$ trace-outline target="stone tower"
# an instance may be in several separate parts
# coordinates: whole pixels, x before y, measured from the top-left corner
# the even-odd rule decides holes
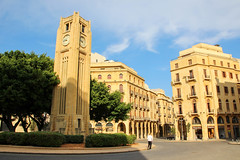
[[[51,114],[51,131],[58,131],[61,133],[68,135],[74,135],[79,134],[88,135],[89,131],[89,112],[90,90],[90,74],[91,52],[91,26],[90,21],[87,21],[80,17],[78,12],[74,12],[73,15],[65,18],[61,18],[59,27],[57,33],[56,46],[55,57],[54,70],[59,76],[60,80],[60,84],[55,88],[53,92],[53,96]]]

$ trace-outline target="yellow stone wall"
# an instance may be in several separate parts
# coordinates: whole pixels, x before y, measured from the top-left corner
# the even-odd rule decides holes
[[[60,84],[54,89],[53,94],[53,98],[51,114],[51,131],[58,131],[64,134],[82,134],[87,135],[89,131],[89,107],[90,85],[90,74],[91,52],[91,25],[90,21],[87,21],[80,17],[78,12],[74,12],[73,15],[65,18],[61,18],[59,27],[57,32],[56,49],[55,55],[54,70],[59,76],[60,80]]]
[[[240,110],[239,102],[240,94],[238,90],[240,72],[239,59],[234,58],[229,54],[223,53],[221,47],[200,43],[187,50],[181,51],[178,58],[170,62],[171,68],[172,86],[174,106],[176,119],[175,122],[175,127],[177,128],[176,139],[186,139],[190,140],[201,139],[205,140],[212,139],[219,139],[219,134],[221,138],[233,138],[235,134],[239,134],[239,123],[232,123],[232,119],[237,117],[239,119]],[[223,118],[225,124],[217,124],[219,116]],[[226,100],[229,100],[229,110],[226,109]],[[196,119],[200,120],[202,124],[194,124]],[[224,87],[228,88],[228,94],[224,94]],[[222,109],[219,109],[219,98],[222,103]],[[236,110],[233,106],[233,99],[236,103]],[[227,115],[230,118],[229,123],[226,122]],[[220,93],[217,93],[217,85],[220,89]],[[213,124],[209,124],[211,119],[213,119]],[[180,105],[182,109],[182,114],[180,111]],[[231,90],[235,90],[233,95]],[[226,77],[222,76],[225,72]],[[193,74],[189,73],[191,69]],[[208,119],[209,123],[207,123]]]
[[[127,134],[133,134],[137,135],[137,138],[146,138],[148,133],[152,132],[154,136],[160,136],[159,128],[165,124],[161,124],[160,118],[161,114],[158,105],[161,101],[167,101],[167,106],[171,107],[172,102],[169,97],[166,97],[164,92],[162,89],[159,93],[149,89],[147,85],[145,84],[145,80],[137,74],[137,72],[131,68],[120,62],[106,61],[105,62],[93,63],[91,65],[91,78],[96,80],[99,82],[103,82],[110,87],[110,92],[117,90],[120,90],[120,85],[122,85],[124,95],[122,100],[126,103],[132,103],[132,109],[129,114],[130,119],[118,123],[112,122],[112,127],[109,132],[109,128],[105,122],[101,122],[102,127],[96,126],[97,122],[91,121],[92,127],[96,133],[114,133],[123,132]],[[169,112],[166,111],[165,114],[168,117]],[[162,122],[169,123],[163,119]],[[166,136],[163,132],[161,136]],[[172,118],[169,122],[173,123]],[[120,128],[124,125],[123,129]],[[96,62],[94,59],[92,62]],[[119,77],[121,73],[122,77]],[[109,78],[111,74],[111,80]],[[164,118],[164,113],[162,115]],[[161,130],[164,132],[164,129]],[[161,97],[164,96],[164,98]]]

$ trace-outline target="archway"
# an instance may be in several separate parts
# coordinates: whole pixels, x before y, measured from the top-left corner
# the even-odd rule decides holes
[[[202,128],[200,119],[198,117],[194,117],[192,120],[192,128],[195,132],[196,139],[202,139]]]
[[[217,120],[218,126],[219,138],[221,139],[225,139],[226,138],[225,133],[224,124],[224,120],[220,115]]]
[[[187,140],[186,124],[185,120],[183,118],[179,118],[178,123],[178,129],[180,133],[180,140]]]
[[[207,120],[208,128],[208,137],[209,139],[213,139],[215,136],[214,135],[215,133],[214,130],[215,132],[214,128],[215,130],[214,125],[214,120],[210,115]]]
[[[122,121],[120,124],[119,122],[117,129],[118,133],[126,133],[126,127],[124,123]]]

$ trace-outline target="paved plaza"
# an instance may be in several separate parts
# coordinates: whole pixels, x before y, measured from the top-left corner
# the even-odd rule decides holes
[[[154,142],[155,147],[150,150],[143,149],[147,144],[146,140],[136,141],[140,144],[139,151],[127,152],[131,149],[125,149],[126,152],[120,153],[111,153],[108,150],[108,154],[102,153],[99,151],[92,149],[91,154],[83,154],[75,155],[77,154],[72,155],[69,153],[65,155],[59,155],[59,153],[55,154],[26,154],[20,153],[22,154],[16,153],[0,153],[1,160],[38,160],[42,159],[47,160],[103,160],[161,160],[179,160],[177,159],[186,160],[224,160],[228,159],[235,160],[240,160],[240,145],[234,145],[230,144],[226,141],[212,141],[204,142],[200,141],[196,142],[182,142],[170,141],[155,139]],[[121,148],[116,149],[121,152]],[[96,154],[100,152],[102,154]]]

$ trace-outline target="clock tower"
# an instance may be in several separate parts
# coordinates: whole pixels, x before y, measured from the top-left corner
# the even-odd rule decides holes
[[[89,118],[90,84],[90,74],[91,52],[91,26],[90,22],[80,17],[78,12],[74,12],[73,15],[65,18],[61,18],[59,27],[57,32],[56,47],[55,55],[54,70],[58,74],[60,81],[60,85],[56,86],[53,92],[53,96],[51,112],[51,131],[57,131],[64,134],[69,135],[74,135],[78,134],[89,135]]]

